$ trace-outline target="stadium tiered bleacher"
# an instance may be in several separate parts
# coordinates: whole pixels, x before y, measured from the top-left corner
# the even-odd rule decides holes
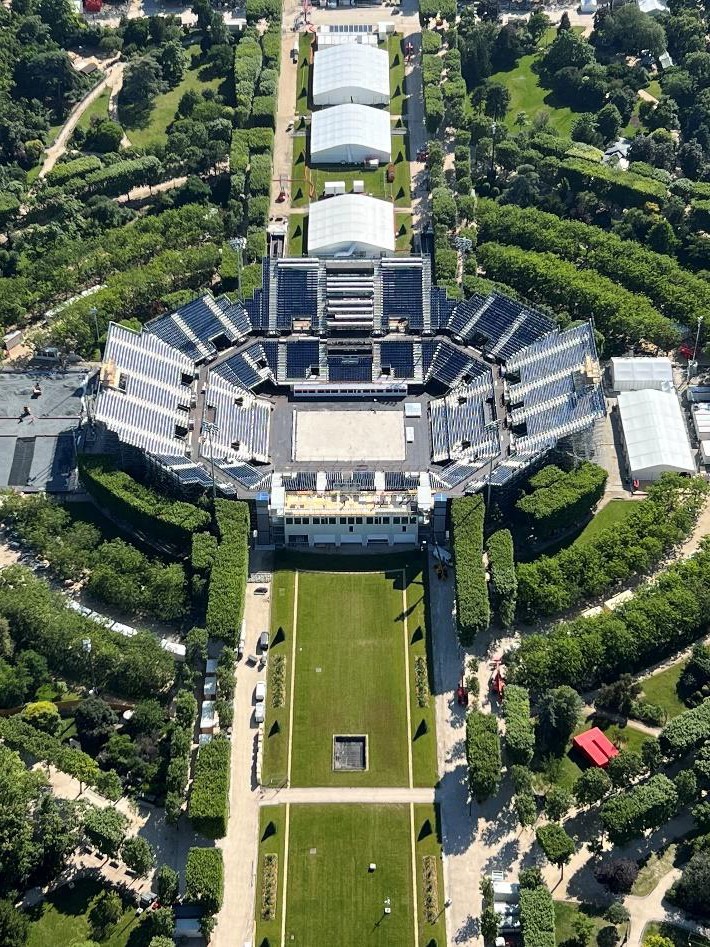
[[[507,484],[560,439],[590,429],[605,410],[592,326],[586,323],[562,332],[547,316],[498,293],[456,301],[431,283],[431,264],[426,255],[368,259],[265,259],[262,264],[263,284],[244,304],[205,293],[186,305],[149,321],[140,332],[111,324],[91,420],[149,457],[184,485],[202,488],[212,484],[228,495],[263,495],[264,491],[427,495],[427,491],[460,492]],[[317,462],[295,461],[290,441],[296,429],[294,412],[305,397],[326,411],[330,402],[348,403],[347,425],[358,426],[358,410],[399,411],[407,433],[403,459],[375,464],[365,456],[356,468],[351,457]],[[403,401],[415,400],[405,421]]]

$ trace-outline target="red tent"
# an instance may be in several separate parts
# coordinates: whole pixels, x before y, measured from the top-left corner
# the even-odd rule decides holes
[[[594,765],[600,767],[606,766],[610,760],[618,754],[618,750],[598,727],[595,727],[573,738],[573,745],[582,752],[587,759]]]
[[[100,12],[102,8],[102,0],[84,0],[84,8],[87,12],[94,13]]]

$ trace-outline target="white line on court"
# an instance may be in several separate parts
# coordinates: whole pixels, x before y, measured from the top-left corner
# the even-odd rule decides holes
[[[411,706],[410,675],[409,650],[408,615],[407,614],[407,580],[406,569],[401,570],[403,582],[403,628],[405,655],[406,699],[407,735],[408,759],[409,787],[413,789],[413,766]]]
[[[292,657],[290,673],[289,727],[288,742],[287,767],[287,786],[290,785],[291,775],[292,748],[293,726],[294,699],[295,679],[296,647],[297,622],[298,610],[298,581],[299,573],[296,569],[294,583],[294,591],[292,641]]]
[[[282,893],[281,936],[281,947],[286,947],[286,917],[287,895],[288,873],[289,849],[290,815],[290,804],[287,803],[285,817],[284,848],[283,878]]]
[[[414,936],[413,947],[419,947],[419,924],[418,905],[417,882],[417,863],[416,848],[415,829],[414,804],[410,803],[410,833],[411,843],[413,907],[414,927]]]

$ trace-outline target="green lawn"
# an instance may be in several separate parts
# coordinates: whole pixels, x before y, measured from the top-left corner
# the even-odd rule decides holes
[[[265,942],[275,945],[281,944],[281,923],[283,891],[286,806],[269,806],[260,808],[260,821],[255,902],[255,915],[258,936],[256,942],[259,946]],[[268,854],[275,854],[278,860],[277,881],[277,903],[274,918],[265,920],[262,914],[262,907],[264,872],[264,857]]]
[[[103,888],[99,881],[91,879],[76,881],[73,889],[64,886],[48,896],[46,900],[28,912],[31,922],[26,947],[69,947],[76,942],[90,939],[91,931],[88,916],[92,900]],[[116,926],[107,938],[101,941],[102,947],[146,947],[151,938],[148,926],[142,924],[140,919],[135,917],[135,906],[129,905]]]
[[[651,853],[646,863],[640,870],[636,880],[633,885],[631,892],[634,896],[644,897],[650,894],[656,887],[660,881],[673,867],[677,849],[676,844],[671,844],[665,849],[657,853]]]
[[[289,256],[302,256],[307,254],[307,227],[308,219],[307,215],[292,214],[289,216],[288,235],[288,245],[287,252]]]
[[[390,60],[390,90],[391,94],[390,105],[390,112],[394,115],[400,115],[406,111],[405,104],[405,62],[403,37],[399,34],[393,34],[388,37],[388,48]]]
[[[412,230],[412,218],[409,212],[403,213],[395,213],[395,219],[396,237],[395,248],[396,252],[411,252],[413,235]]]
[[[511,97],[510,103],[504,122],[508,128],[514,129],[516,118],[519,112],[525,112],[529,121],[533,120],[536,114],[546,111],[549,115],[549,125],[565,137],[569,137],[572,126],[577,116],[569,107],[559,105],[553,92],[542,87],[538,75],[531,69],[539,54],[534,53],[520,58],[513,70],[497,72],[490,77],[490,81],[501,83],[509,90]]]
[[[625,521],[634,508],[635,501],[617,500],[612,500],[599,511],[576,539],[576,544],[583,544],[595,539],[599,532],[609,527]]]
[[[554,901],[556,943],[560,945],[570,941],[576,943],[576,937],[573,926],[573,922],[576,916],[581,913],[591,918],[594,923],[594,930],[590,941],[590,945],[596,944],[599,932],[604,928],[610,926],[608,922],[603,919],[603,910],[597,906],[588,904],[581,904],[564,901]]]
[[[345,181],[346,191],[351,192],[353,180],[363,180],[366,194],[376,197],[394,201],[395,205],[406,207],[411,204],[410,178],[409,165],[406,154],[406,137],[399,135],[392,135],[392,160],[395,170],[394,182],[387,183],[387,166],[383,165],[376,169],[371,169],[360,166],[321,166],[313,169],[307,165],[307,136],[295,136],[294,146],[291,191],[292,195],[291,203],[293,207],[302,207],[322,197],[325,181]]]
[[[415,685],[416,659],[427,656],[425,588],[422,584],[421,559],[418,555],[394,556],[376,560],[383,571],[372,573],[372,558],[323,559],[282,553],[273,582],[270,657],[262,772],[263,783],[277,786],[287,780],[290,715],[290,690],[294,642],[293,632],[295,568],[299,568],[292,751],[291,756],[291,784],[296,786],[409,785],[408,745],[411,738],[413,785],[432,786],[437,780],[434,699],[430,697],[427,706],[420,707]],[[336,774],[332,769],[332,738],[336,733],[368,735],[368,771]],[[281,654],[286,658],[286,691],[283,707],[272,708],[268,695],[273,692],[274,657]],[[407,669],[409,673],[411,732],[407,728]],[[312,571],[320,565],[325,571]]]
[[[310,113],[309,101],[310,97],[310,63],[311,47],[313,40],[313,34],[307,33],[301,33],[299,41],[299,56],[297,69],[298,71],[296,93],[296,115],[306,115]]]
[[[670,923],[663,923],[651,922],[644,927],[643,936],[644,941],[650,934],[659,934],[670,939],[676,947],[710,947],[710,939],[704,937],[698,934],[692,933]]]
[[[533,761],[536,774],[535,780],[538,785],[555,784],[571,791],[577,779],[584,769],[584,761],[573,748],[571,739],[565,754],[561,757]],[[592,717],[576,728],[574,736],[596,726],[602,729],[611,742],[620,748],[640,752],[641,746],[650,738],[630,724],[624,726],[613,723],[601,717]]]
[[[93,118],[108,118],[108,109],[110,97],[110,89],[104,89],[94,102],[84,111],[76,127],[88,132]]]
[[[336,944],[340,947],[363,947],[367,945],[412,944],[414,919],[411,854],[410,811],[409,806],[345,805],[290,806],[289,858],[286,915],[286,943],[313,945]],[[390,898],[391,915],[384,916],[384,898]],[[263,942],[261,927],[257,925],[257,944]],[[372,861],[378,866],[371,874],[368,866]]]
[[[181,96],[190,89],[200,93],[208,88],[217,91],[227,77],[217,77],[204,80],[200,78],[200,73],[206,65],[201,53],[199,43],[186,47],[190,62],[181,82],[173,89],[156,97],[145,124],[139,127],[131,126],[126,122],[121,121],[132,144],[138,148],[146,148],[164,143],[166,139],[167,129],[174,119]]]
[[[398,618],[403,612],[402,572],[385,573],[375,572],[343,573],[299,572],[291,783],[296,786],[357,785],[408,785],[408,741],[406,710],[405,645],[402,622]],[[334,734],[366,734],[368,738],[368,770],[361,772],[333,772],[332,767],[332,740]]]
[[[649,702],[663,707],[667,712],[669,719],[678,715],[688,709],[678,696],[676,687],[687,661],[682,659],[666,669],[651,676],[642,681],[643,695]]]

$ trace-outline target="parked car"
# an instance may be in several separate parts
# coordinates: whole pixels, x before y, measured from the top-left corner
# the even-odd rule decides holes
[[[268,588],[265,586],[258,586],[254,591],[254,595],[256,595],[263,596],[268,594]]]
[[[254,693],[256,703],[260,703],[265,701],[266,691],[266,682],[262,680],[257,682]]]
[[[259,638],[259,646],[262,652],[266,652],[269,647],[269,643],[270,639],[268,631],[263,631]]]
[[[256,704],[254,714],[254,719],[257,724],[263,723],[265,719],[265,704],[262,702]]]

